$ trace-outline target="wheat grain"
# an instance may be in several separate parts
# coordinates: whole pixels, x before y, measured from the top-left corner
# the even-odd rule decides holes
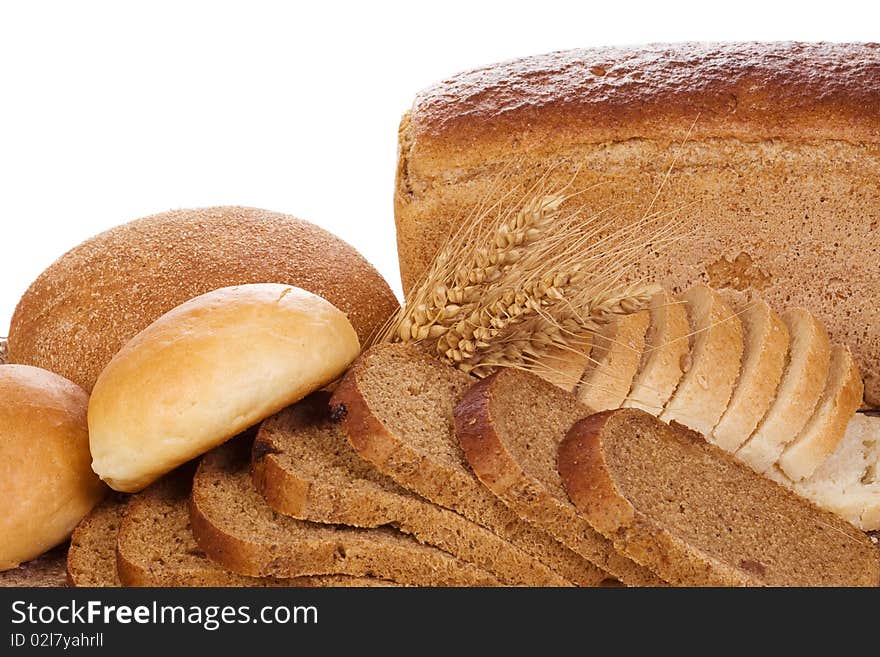
[[[657,216],[652,216],[618,230],[609,229],[611,222],[599,221],[604,212],[585,217],[581,208],[565,213],[561,208],[577,194],[566,195],[564,190],[548,193],[540,179],[516,208],[505,207],[504,201],[487,204],[466,222],[438,254],[422,282],[409,296],[405,305],[384,330],[381,340],[422,343],[435,350],[440,358],[475,376],[484,376],[500,366],[530,369],[552,367],[549,354],[553,349],[578,349],[579,340],[615,316],[632,313],[646,307],[657,286],[621,283],[644,244],[640,231]],[[654,227],[655,242],[667,239],[668,227]]]

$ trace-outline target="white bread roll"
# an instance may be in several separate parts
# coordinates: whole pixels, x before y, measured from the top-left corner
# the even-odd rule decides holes
[[[359,354],[358,336],[343,312],[321,297],[296,287],[278,284],[253,284],[218,289],[193,299],[169,311],[127,342],[98,377],[89,403],[88,420],[94,471],[115,490],[137,492],[165,473],[216,446],[313,391],[335,380]]]
[[[0,571],[11,569],[38,556],[67,538],[78,523],[108,491],[91,469],[86,414],[89,397],[79,386],[53,373],[34,367],[19,365],[1,365],[0,370],[0,494],[4,507],[0,517]]]

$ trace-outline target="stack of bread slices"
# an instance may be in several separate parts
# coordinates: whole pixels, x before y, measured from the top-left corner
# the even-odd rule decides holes
[[[880,554],[865,529],[877,529],[877,483],[871,480],[877,458],[875,418],[855,413],[861,400],[861,380],[846,347],[831,345],[821,323],[800,308],[778,315],[761,299],[727,299],[700,285],[677,297],[660,292],[647,310],[607,326],[595,339],[580,377],[547,370],[544,378],[507,368],[481,381],[443,364],[415,345],[383,344],[367,349],[332,391],[320,391],[268,419],[258,427],[168,475],[128,501],[112,498],[92,512],[74,533],[68,558],[68,576],[74,585],[344,586],[873,585],[880,583]]]

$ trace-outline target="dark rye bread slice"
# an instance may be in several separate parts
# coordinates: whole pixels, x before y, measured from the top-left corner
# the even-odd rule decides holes
[[[507,584],[533,586],[565,586],[570,584],[543,564],[483,527],[450,510],[431,503],[399,486],[354,452],[338,424],[330,421],[329,393],[320,391],[261,423],[252,451],[252,474],[254,485],[271,507],[280,513],[302,520],[369,528],[392,526],[426,544],[435,546],[488,571]]]
[[[595,586],[607,580],[608,574],[558,542],[541,529],[523,521],[479,481],[471,469],[454,433],[453,409],[474,382],[474,378],[440,362],[413,345],[380,344],[364,352],[343,378],[331,399],[331,413],[342,420],[350,443],[359,454],[400,485],[487,528],[543,562],[564,578],[580,586]]]
[[[481,481],[519,517],[540,527],[565,545],[629,586],[661,586],[665,584],[651,571],[616,551],[612,543],[593,528],[571,503],[556,468],[558,446],[572,425],[593,412],[573,395],[530,374],[510,369],[503,369],[471,387],[454,411],[456,434],[472,468]]]
[[[35,559],[21,564],[17,567],[0,572],[0,588],[11,587],[63,587],[67,585],[65,570],[65,556],[67,547],[66,543],[55,548]]]
[[[72,535],[67,557],[67,578],[70,585],[77,587],[121,587],[116,564],[116,549],[118,532],[123,519],[128,497],[120,494],[111,494],[80,521]]]
[[[307,577],[284,579],[246,577],[226,570],[208,559],[196,543],[190,527],[188,505],[192,476],[192,466],[184,466],[173,473],[164,477],[130,500],[117,536],[117,565],[120,579],[126,586],[252,587],[323,587],[346,586],[386,586],[392,584],[373,579],[341,577]]]
[[[221,446],[203,457],[193,482],[190,506],[193,533],[199,545],[210,558],[224,567],[243,575],[262,577],[290,577],[333,574],[386,579],[405,585],[428,586],[495,586],[501,584],[494,576],[472,564],[464,562],[437,548],[421,544],[412,537],[389,527],[370,529],[305,522],[275,512],[254,488],[249,470],[250,442],[240,440]]]
[[[818,509],[785,488],[749,469],[699,434],[680,425],[669,426],[639,409],[623,409],[595,414],[575,424],[559,447],[558,468],[567,491],[577,508],[622,551],[651,568],[669,582],[680,585],[799,586],[876,586],[880,581],[880,555],[867,536],[833,514]]]

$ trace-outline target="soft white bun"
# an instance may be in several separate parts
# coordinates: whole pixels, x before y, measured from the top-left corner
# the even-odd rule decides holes
[[[358,337],[344,313],[323,298],[293,286],[267,283],[222,288],[195,298],[169,311],[130,340],[114,357],[98,377],[89,403],[88,418],[93,470],[115,490],[136,492],[177,466],[205,452],[337,378],[360,352]]]
[[[86,418],[88,396],[80,387],[58,375],[39,368],[21,365],[1,365],[0,370],[0,497],[3,507],[0,517],[0,572],[35,558],[68,538],[77,524],[106,493],[107,489],[90,468],[89,440]]]

